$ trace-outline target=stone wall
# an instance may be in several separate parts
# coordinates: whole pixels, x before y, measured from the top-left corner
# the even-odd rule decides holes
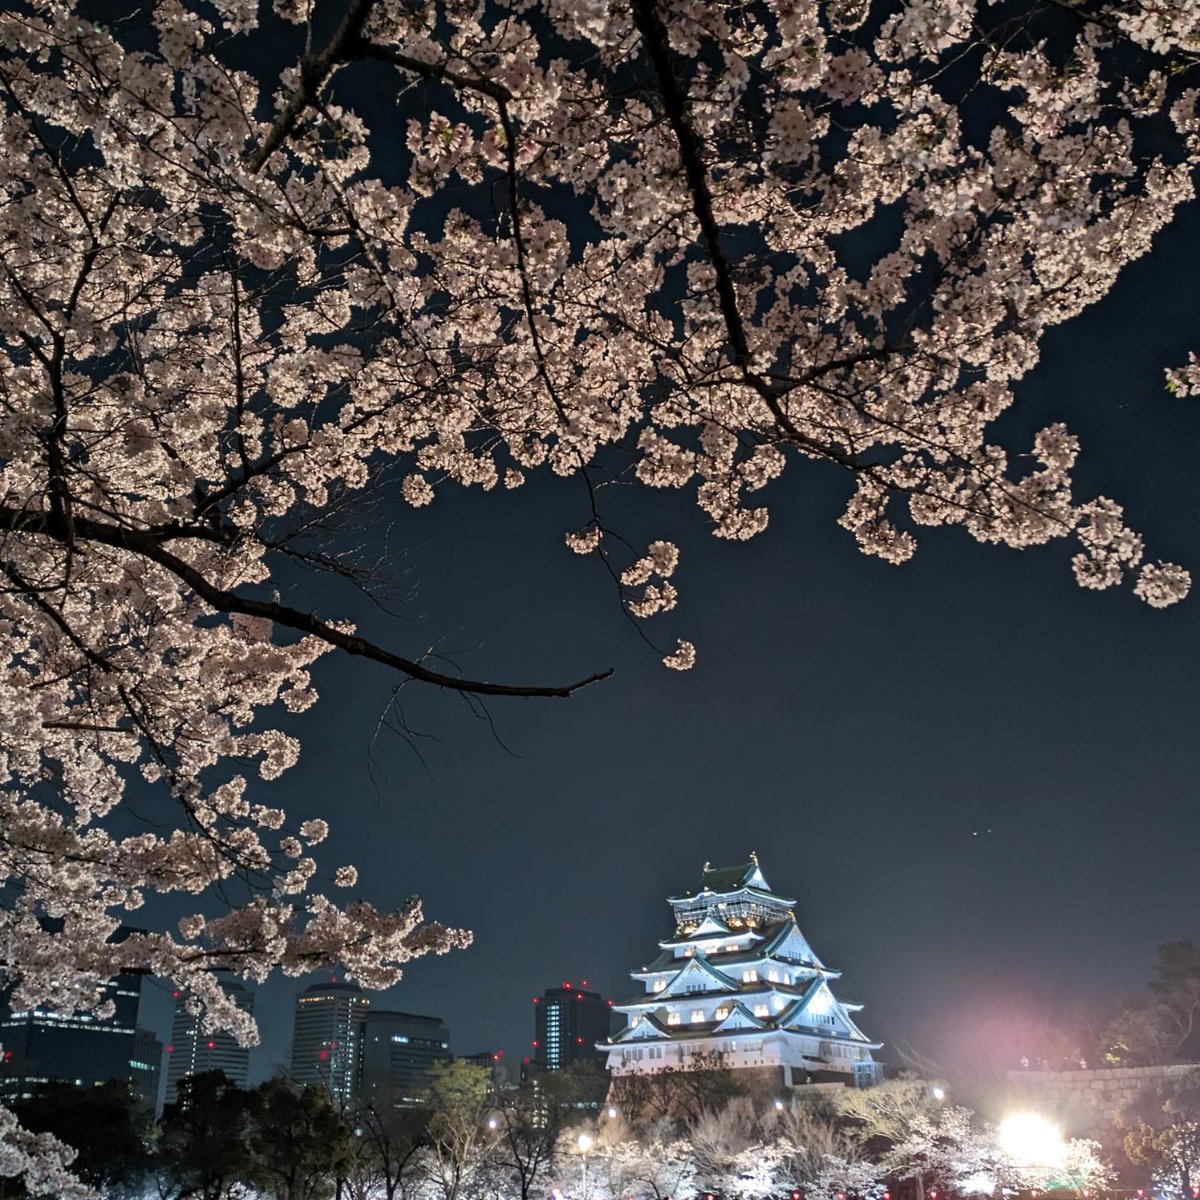
[[[1014,1070],[1007,1073],[1009,1107],[1023,1104],[1060,1122],[1066,1136],[1104,1138],[1110,1134],[1114,1116],[1144,1088],[1200,1068],[1200,1064],[1172,1064],[1167,1066],[1064,1071]]]

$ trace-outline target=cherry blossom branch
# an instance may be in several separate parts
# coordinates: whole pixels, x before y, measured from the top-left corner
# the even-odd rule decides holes
[[[612,668],[564,685],[513,685],[456,677],[431,670],[418,661],[407,659],[302,611],[274,601],[258,601],[216,586],[192,565],[165,549],[163,537],[77,517],[73,523],[73,533],[83,540],[91,540],[141,556],[160,565],[189,586],[202,599],[217,611],[261,618],[314,637],[353,656],[363,657],[402,672],[417,681],[466,694],[514,697],[569,698],[573,693],[613,675]],[[56,513],[26,513],[0,507],[0,530],[44,535],[65,545],[71,527]]]

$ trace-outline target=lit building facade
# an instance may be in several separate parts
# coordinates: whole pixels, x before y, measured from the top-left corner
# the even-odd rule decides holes
[[[410,1107],[424,1102],[432,1065],[450,1062],[449,1031],[439,1017],[377,1010],[367,1012],[363,1025],[361,1044],[361,1068],[356,1094],[358,1104],[382,1112],[388,1109]]]
[[[146,1108],[157,1113],[162,1068],[163,1044],[152,1031],[138,1026],[134,1035],[129,1077],[135,1093]]]
[[[748,864],[726,868],[704,866],[699,890],[668,898],[676,921],[673,936],[659,943],[661,954],[652,962],[630,974],[644,991],[614,1009],[627,1015],[627,1027],[614,1037],[597,1043],[614,1075],[686,1068],[700,1056],[720,1055],[724,1066],[737,1070],[751,1070],[783,1087],[815,1082],[840,1082],[867,1087],[881,1079],[881,1068],[872,1055],[882,1044],[869,1041],[849,1015],[862,1007],[837,999],[829,984],[841,974],[824,966],[799,930],[793,911],[796,902],[771,890],[753,853]]]
[[[200,1014],[189,1011],[187,995],[177,990],[173,993],[174,1003],[171,1037],[167,1047],[167,1082],[165,1104],[177,1102],[179,1084],[184,1078],[219,1070],[237,1087],[247,1087],[249,1067],[249,1048],[240,1046],[230,1034],[222,1032],[205,1032],[201,1027],[202,1019]],[[254,1009],[254,994],[236,980],[222,980],[220,986],[242,1010],[252,1014]]]
[[[365,1021],[370,1005],[369,997],[358,986],[335,981],[312,985],[297,997],[294,1020],[291,1060],[291,1077],[301,1086],[323,1086],[337,1106],[349,1107],[356,1103],[361,1065],[361,1052]]]
[[[585,979],[578,987],[566,980],[559,986],[546,989],[541,996],[535,998],[535,1021],[534,1058],[537,1069],[557,1072],[576,1062],[584,1062],[599,1066],[604,1065],[606,1055],[597,1050],[597,1043],[608,1038],[611,1030],[611,1004],[597,992],[589,989]]]
[[[29,1097],[41,1083],[66,1082],[86,1087],[112,1080],[134,1081],[135,1042],[137,1037],[141,977],[134,973],[123,973],[111,981],[101,994],[101,1002],[113,1002],[113,1016],[103,1019],[90,1012],[62,1013],[46,1008],[14,1010],[6,1003],[0,1004],[0,1102],[12,1103]]]

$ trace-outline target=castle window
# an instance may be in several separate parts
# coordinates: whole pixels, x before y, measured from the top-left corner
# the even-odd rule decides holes
[[[657,979],[652,982],[651,989],[654,992],[658,992],[664,989],[666,983],[666,979]]]
[[[764,1003],[759,1003],[755,1005],[754,1014],[757,1017],[767,1017],[769,1014],[768,1004]]]
[[[667,1025],[679,1025],[681,1021],[680,1013],[672,1011],[667,1015]]]
[[[714,1019],[718,1021],[725,1019],[729,1015],[730,1009],[726,1006],[721,1006],[716,1009],[714,1013]]]
[[[742,980],[745,983],[758,982],[758,974],[756,969],[749,968],[743,971]]]
[[[699,1023],[703,1023],[705,1019],[705,1015],[703,1009],[694,1009],[691,1013],[690,1021],[694,1024]]]
[[[768,980],[771,982],[779,982],[779,973],[775,968],[771,968],[768,973]]]

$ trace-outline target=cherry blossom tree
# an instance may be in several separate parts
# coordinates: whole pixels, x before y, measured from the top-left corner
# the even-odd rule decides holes
[[[254,978],[336,964],[368,987],[391,985],[411,957],[465,945],[468,934],[426,922],[416,901],[394,914],[328,896],[313,849],[328,833],[322,819],[294,826],[257,789],[294,765],[299,748],[271,716],[312,706],[311,666],[323,653],[345,653],[472,702],[506,696],[562,698],[603,677],[527,682],[464,677],[425,653],[361,636],[341,614],[283,602],[279,585],[323,571],[353,585],[329,524],[389,478],[414,509],[446,487],[517,488],[536,470],[562,478],[567,544],[602,561],[632,616],[646,620],[674,609],[679,553],[664,539],[631,549],[605,521],[604,486],[615,480],[692,493],[717,538],[750,539],[769,523],[763,493],[790,462],[845,471],[851,495],[841,521],[864,551],[898,564],[914,554],[918,529],[952,524],[979,541],[1021,548],[1072,537],[1079,583],[1101,589],[1125,579],[1153,607],[1180,600],[1191,581],[1182,567],[1150,560],[1115,500],[1072,493],[1078,441],[1059,424],[1012,448],[989,437],[1049,329],[1094,303],[1194,193],[1200,15],[1183,0],[1008,0],[980,7],[961,0],[375,0],[156,0],[131,15],[77,0],[12,0],[0,15],[0,635],[0,850],[3,983],[19,1006],[96,1007],[103,982],[120,969],[147,969],[196,995],[210,1025],[254,1039],[253,1023],[222,994],[212,967]],[[344,100],[364,72],[385,73],[401,102],[397,121],[374,128]],[[114,936],[149,895],[195,897],[194,911],[169,932]],[[154,796],[154,824],[132,835],[111,821],[133,794]],[[1169,373],[1176,393],[1196,390],[1195,361]],[[665,664],[686,670],[696,649],[681,638]],[[292,52],[282,72],[245,68]],[[327,882],[354,887],[348,864]]]

